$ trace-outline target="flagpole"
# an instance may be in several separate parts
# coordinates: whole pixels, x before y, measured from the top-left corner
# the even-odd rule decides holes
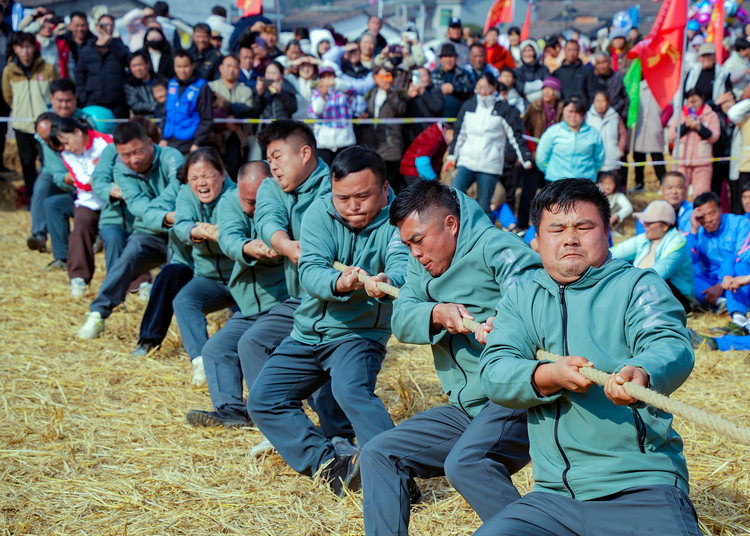
[[[684,84],[685,80],[684,57],[687,46],[687,31],[685,28],[683,35],[683,43],[681,55],[680,74],[680,83],[677,94],[677,104],[674,111],[672,120],[677,121],[676,128],[677,136],[675,141],[673,171],[677,170],[678,163],[680,155],[680,132],[679,123],[681,115],[684,96]],[[689,20],[689,14],[690,2],[686,2],[687,10],[686,20]]]

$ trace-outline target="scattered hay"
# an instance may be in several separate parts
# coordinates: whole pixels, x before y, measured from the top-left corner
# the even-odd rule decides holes
[[[260,439],[258,430],[195,429],[186,424],[185,413],[191,409],[209,409],[208,391],[189,387],[190,367],[174,325],[163,346],[149,358],[133,359],[129,354],[134,347],[144,305],[132,297],[108,321],[104,337],[94,341],[78,341],[73,337],[94,294],[93,289],[79,302],[70,299],[65,273],[41,271],[51,257],[24,249],[29,222],[28,212],[0,213],[0,247],[4,252],[0,277],[0,362],[0,533],[5,535],[42,534],[152,535],[165,534],[362,535],[361,492],[340,501],[309,478],[299,476],[275,453],[254,460],[247,453]],[[692,497],[706,533],[729,536],[750,534],[750,450],[706,433],[683,421],[675,424],[685,440],[692,485]],[[674,397],[748,427],[749,423],[747,386],[750,375],[745,352],[722,353],[699,350],[693,375]],[[391,342],[378,385],[378,393],[397,422],[445,401],[427,349]],[[411,535],[470,535],[481,522],[444,478],[420,482],[426,501],[413,512]],[[691,326],[703,331],[728,320],[705,314],[691,319]],[[532,472],[528,467],[513,478],[523,494],[531,490]],[[94,289],[102,282],[103,257],[98,255]],[[221,315],[211,315],[210,332],[217,330]]]

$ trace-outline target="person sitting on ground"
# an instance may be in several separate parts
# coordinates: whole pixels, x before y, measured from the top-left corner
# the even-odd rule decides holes
[[[445,123],[439,122],[430,125],[418,135],[405,152],[400,164],[400,172],[407,186],[424,179],[429,180],[438,180],[443,162],[443,157],[449,146],[448,132]]]
[[[188,187],[181,188],[176,200],[174,232],[179,239],[191,247],[194,269],[194,276],[179,292],[173,300],[174,314],[178,324],[183,344],[192,362],[192,385],[199,386],[206,382],[202,357],[202,348],[208,339],[206,314],[237,305],[228,287],[230,277],[235,262],[224,254],[218,244],[218,205],[222,199],[236,195],[234,183],[228,178],[219,154],[214,148],[204,147],[191,152],[184,162],[183,173]]]
[[[693,208],[693,204],[687,200],[687,188],[685,176],[681,173],[677,171],[671,171],[664,174],[661,180],[660,189],[660,193],[663,199],[671,204],[676,213],[676,226],[684,235],[688,234],[692,228],[691,219]],[[639,234],[645,232],[645,228],[639,220],[636,226],[636,233]]]
[[[248,395],[248,406],[252,420],[276,448],[285,461],[296,471],[309,476],[318,472],[340,498],[345,495],[345,488],[356,488],[359,465],[357,456],[339,456],[330,440],[320,433],[304,413],[302,401],[330,380],[333,396],[352,423],[359,445],[363,446],[378,434],[394,426],[392,419],[375,392],[376,379],[385,355],[385,345],[391,333],[392,299],[377,287],[378,281],[400,287],[405,281],[408,251],[400,241],[396,229],[389,224],[389,208],[395,196],[386,179],[385,162],[377,153],[357,145],[342,151],[333,162],[331,169],[331,193],[314,201],[307,211],[300,237],[299,280],[306,292],[295,314],[292,334],[279,345],[260,373]],[[332,266],[335,261],[343,261],[348,267],[341,273]],[[368,276],[364,283],[359,280],[360,274]]]
[[[52,118],[50,137],[58,142],[62,148],[61,157],[69,173],[77,193],[72,214],[49,214],[50,237],[56,258],[66,259],[70,285],[71,297],[76,298],[82,297],[94,274],[94,242],[98,233],[99,216],[103,205],[102,201],[92,190],[92,174],[103,151],[112,141],[111,136],[92,130],[89,124],[72,118],[62,118],[57,116]],[[73,216],[74,226],[72,233],[66,221],[69,216]]]
[[[493,192],[503,170],[506,156],[506,148],[509,143],[519,160],[522,166],[527,169],[531,167],[531,158],[528,146],[523,138],[524,127],[518,111],[499,97],[497,80],[490,74],[486,74],[477,81],[475,89],[476,95],[462,106],[454,127],[454,139],[451,146],[449,158],[456,162],[458,171],[453,181],[453,187],[464,193],[476,180],[477,186],[477,201],[488,216],[492,214],[491,203]]]
[[[446,476],[482,519],[487,520],[520,496],[509,477],[529,461],[525,412],[491,404],[480,388],[477,364],[483,348],[463,323],[463,319],[486,319],[494,314],[494,307],[510,286],[519,280],[526,270],[540,268],[540,258],[516,236],[495,229],[484,216],[481,207],[467,196],[436,181],[420,181],[405,189],[396,199],[390,209],[391,224],[398,227],[401,240],[411,249],[406,282],[394,304],[392,324],[394,334],[402,343],[431,345],[436,371],[450,404],[426,410],[408,419],[393,429],[380,434],[362,449],[361,462],[365,530],[368,535],[407,534],[411,502],[419,502],[421,495],[413,479]],[[471,289],[467,292],[467,277],[471,278]]]
[[[693,265],[685,237],[676,226],[676,215],[672,206],[666,200],[658,200],[650,203],[643,212],[634,214],[645,226],[646,232],[630,238],[611,248],[613,257],[624,259],[640,269],[652,268],[664,279],[687,313],[691,311],[695,293]]]
[[[616,226],[621,225],[624,220],[633,213],[633,207],[627,196],[619,191],[620,184],[618,175],[611,172],[602,172],[596,181],[600,188],[607,197],[610,204],[610,210],[612,215],[610,219],[610,225],[613,229]]]
[[[127,244],[114,266],[109,268],[96,298],[91,302],[87,320],[77,333],[78,338],[91,339],[99,337],[104,330],[105,319],[110,316],[114,308],[125,300],[131,282],[140,275],[163,264],[167,257],[167,235],[175,221],[174,205],[180,185],[178,173],[184,162],[184,158],[176,149],[154,145],[141,125],[131,122],[117,124],[113,133],[113,140],[121,160],[115,165],[114,178],[130,211],[135,217],[133,232],[127,239]]]
[[[652,270],[640,270],[608,255],[609,202],[590,179],[562,179],[543,189],[533,202],[532,213],[544,268],[510,288],[499,302],[496,313],[503,329],[493,329],[486,337],[487,345],[478,363],[482,389],[493,402],[511,408],[528,409],[528,429],[535,484],[532,491],[494,516],[474,534],[480,536],[591,534],[606,526],[609,535],[654,533],[688,536],[700,536],[696,514],[689,497],[688,474],[681,437],[672,429],[672,415],[641,406],[621,386],[626,381],[669,395],[687,380],[695,361],[685,324],[686,314],[663,280]],[[603,390],[581,375],[578,369],[592,366],[611,374]],[[538,349],[565,356],[556,362],[535,359]],[[608,313],[608,322],[601,322],[601,311]]]
[[[739,326],[741,334],[747,334],[748,324],[747,313],[750,306],[750,288],[744,287],[734,292],[724,289],[722,284],[727,278],[750,274],[750,250],[747,246],[750,241],[750,221],[734,214],[722,214],[719,197],[714,192],[707,192],[695,198],[693,203],[694,209],[691,216],[691,229],[687,237],[687,243],[693,261],[695,276],[695,297],[702,303],[711,307],[726,308],[734,324]]]
[[[165,114],[163,135],[164,139],[158,144],[164,147],[169,146],[177,149],[184,155],[207,143],[213,122],[213,94],[205,79],[198,77],[195,73],[195,64],[193,58],[187,51],[179,50],[174,55],[174,63],[175,77],[169,81],[165,109]]]
[[[282,261],[280,256],[258,238],[256,223],[254,219],[257,192],[262,182],[271,175],[270,167],[264,162],[256,161],[245,164],[240,170],[235,194],[222,199],[218,205],[219,246],[226,255],[235,262],[229,281],[229,289],[239,308],[221,329],[203,345],[202,356],[209,392],[214,411],[190,410],[186,416],[187,422],[194,426],[209,426],[222,425],[228,427],[249,426],[249,418],[242,392],[243,377],[250,388],[264,361],[257,363],[240,361],[238,346],[241,336],[271,309],[288,298]],[[275,348],[268,348],[269,355]]]

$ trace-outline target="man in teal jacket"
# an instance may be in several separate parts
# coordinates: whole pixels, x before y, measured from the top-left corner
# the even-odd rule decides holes
[[[128,238],[126,246],[117,261],[108,270],[97,297],[91,304],[87,320],[77,333],[78,338],[91,339],[98,337],[104,330],[104,320],[109,317],[115,307],[124,301],[133,278],[165,263],[167,255],[167,234],[175,221],[174,208],[179,187],[178,172],[185,161],[177,149],[157,147],[148,137],[143,127],[136,123],[128,122],[117,125],[113,133],[114,142],[121,160],[114,166],[114,178],[122,193],[122,197],[134,217],[133,232]]]
[[[517,236],[495,228],[478,203],[461,193],[434,181],[421,181],[406,188],[391,205],[390,222],[398,226],[401,240],[411,249],[407,279],[394,305],[393,332],[400,342],[431,345],[437,373],[450,404],[423,411],[364,445],[361,457],[365,530],[368,536],[407,535],[411,502],[419,500],[420,496],[413,479],[447,475],[451,483],[483,519],[488,519],[520,496],[509,477],[529,462],[525,411],[506,409],[491,403],[480,387],[478,364],[483,347],[463,324],[462,318],[486,320],[493,315],[495,306],[510,286],[529,270],[541,266],[540,257]]]
[[[184,347],[190,358],[193,366],[191,384],[197,386],[203,385],[206,381],[201,350],[208,339],[206,314],[236,305],[228,284],[235,262],[226,256],[218,244],[219,203],[224,199],[236,196],[236,186],[226,173],[218,151],[209,147],[203,147],[189,153],[184,168],[186,186],[181,188],[176,201],[176,219],[173,230],[179,239],[191,247],[194,269],[194,276],[178,293],[173,300],[173,307]]]
[[[258,238],[254,217],[258,189],[264,180],[272,180],[269,166],[266,162],[256,161],[245,164],[239,171],[236,194],[221,200],[218,210],[219,245],[224,253],[235,262],[229,281],[229,288],[240,310],[203,346],[202,357],[210,396],[215,411],[190,410],[186,416],[188,423],[194,426],[224,426],[229,427],[249,425],[249,417],[243,397],[243,378],[249,378],[248,389],[252,386],[252,378],[256,377],[265,360],[241,362],[238,350],[238,343],[243,334],[249,329],[272,308],[288,298],[282,261],[279,256]]]
[[[394,426],[381,400],[374,393],[377,375],[385,354],[385,345],[390,335],[391,300],[375,286],[378,281],[401,285],[405,281],[408,252],[400,242],[397,231],[388,221],[388,208],[394,196],[385,178],[385,162],[376,152],[362,147],[351,147],[339,154],[333,162],[331,171],[332,193],[313,202],[306,212],[300,237],[301,256],[299,260],[300,284],[307,292],[295,313],[292,335],[284,340],[272,355],[256,380],[248,396],[248,408],[252,419],[293,469],[310,476],[320,470],[335,492],[343,497],[344,486],[352,486],[358,472],[357,456],[338,455],[332,443],[319,432],[303,411],[302,401],[330,380],[334,397],[352,423],[359,443],[363,445],[379,433]],[[332,268],[335,260],[349,266],[343,273]],[[358,279],[360,272],[371,274],[364,285]]]
[[[532,203],[532,215],[544,268],[510,288],[498,305],[497,317],[503,328],[490,331],[480,362],[481,386],[491,400],[506,407],[528,409],[528,428],[535,483],[533,490],[485,523],[475,534],[485,536],[532,534],[536,535],[641,534],[700,535],[696,515],[688,495],[688,473],[680,436],[671,428],[672,416],[664,411],[639,404],[624,391],[625,380],[669,395],[689,377],[694,361],[684,310],[661,277],[651,270],[640,270],[608,254],[610,210],[608,200],[589,179],[562,179],[544,188]],[[592,366],[611,374],[603,388],[593,385],[578,369]],[[535,354],[539,348],[565,357],[554,363],[536,361]]]
[[[328,166],[317,156],[316,141],[311,129],[302,123],[290,120],[278,120],[259,132],[258,139],[267,157],[274,180],[263,181],[257,193],[257,210],[254,218],[258,237],[275,253],[284,256],[284,275],[289,298],[270,309],[243,334],[238,345],[238,352],[248,388],[252,385],[268,357],[291,332],[294,320],[294,313],[305,294],[298,281],[297,266],[300,254],[299,240],[304,213],[315,200],[331,191]],[[309,402],[320,417],[321,430],[326,437],[354,438],[351,425],[331,393],[330,382],[317,391]]]

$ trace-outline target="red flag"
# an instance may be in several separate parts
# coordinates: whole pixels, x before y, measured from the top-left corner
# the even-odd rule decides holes
[[[526,17],[524,24],[522,28],[521,35],[520,37],[521,41],[525,40],[529,38],[530,30],[530,26],[532,11],[533,0],[529,0]]]
[[[258,15],[262,13],[262,8],[263,0],[236,0],[236,6],[242,10],[242,16],[244,17],[254,15]]]
[[[723,45],[725,21],[725,3],[717,0],[712,13],[711,21],[708,28],[706,42],[713,42],[716,48],[716,60],[718,64],[723,64],[725,57],[725,53]]]
[[[512,22],[514,17],[514,0],[496,0],[489,11],[487,17],[484,32],[486,34],[490,28],[499,24]]]
[[[628,54],[629,58],[641,57],[643,78],[648,82],[651,91],[662,110],[669,104],[678,90],[681,79],[682,52],[684,33],[687,23],[687,16],[688,0],[665,0],[649,35],[642,41],[633,47]]]

